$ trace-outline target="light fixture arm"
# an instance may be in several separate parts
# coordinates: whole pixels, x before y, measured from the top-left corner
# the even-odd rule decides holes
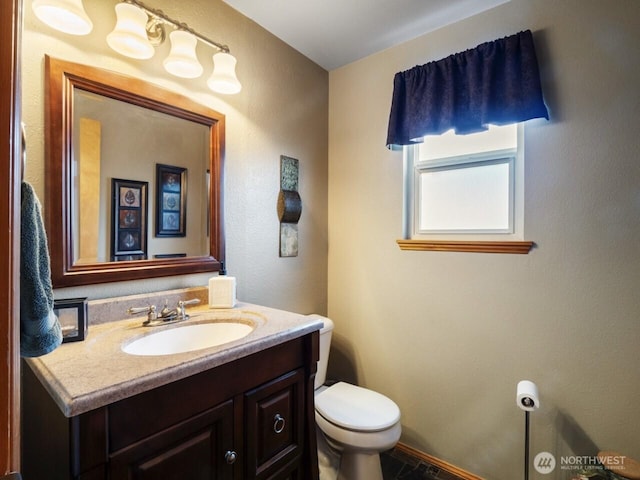
[[[138,0],[122,0],[126,3],[132,4],[145,11],[152,19],[150,22],[151,28],[155,28],[161,23],[170,25],[177,29],[187,31],[202,42],[224,53],[230,53],[229,47],[214,41],[200,34],[191,28],[185,23],[174,20],[169,17],[161,10],[150,8]],[[159,38],[159,44],[164,40],[164,34],[159,34],[151,32],[154,38]]]

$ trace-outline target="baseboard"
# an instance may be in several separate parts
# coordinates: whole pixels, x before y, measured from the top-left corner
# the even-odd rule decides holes
[[[408,446],[402,443],[398,443],[394,449],[404,454],[417,459],[426,464],[431,465],[444,472],[448,473],[447,478],[466,480],[484,480],[483,478],[466,471],[449,463],[439,459],[433,456]],[[437,478],[442,478],[439,474]]]

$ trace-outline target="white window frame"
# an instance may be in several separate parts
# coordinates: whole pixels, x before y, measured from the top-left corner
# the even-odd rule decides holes
[[[419,161],[419,144],[403,147],[403,161],[404,165],[403,238],[413,240],[482,241],[518,241],[523,239],[524,209],[524,140],[523,124],[517,124],[517,145],[515,149],[503,149],[486,152]],[[420,175],[425,172],[494,164],[506,162],[509,166],[509,227],[501,230],[487,230],[469,229],[432,231],[421,231],[419,227],[420,181]]]

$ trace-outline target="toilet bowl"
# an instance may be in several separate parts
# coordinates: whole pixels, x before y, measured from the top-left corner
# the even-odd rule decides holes
[[[315,413],[316,423],[326,441],[318,444],[327,446],[341,455],[337,476],[337,480],[382,480],[379,452],[393,448],[399,440],[401,432],[400,411],[397,405],[389,398],[377,392],[344,382],[339,382],[329,386],[323,385],[326,379],[326,370],[333,327],[333,321],[324,317],[315,316],[325,323],[320,332],[320,357],[315,386]]]

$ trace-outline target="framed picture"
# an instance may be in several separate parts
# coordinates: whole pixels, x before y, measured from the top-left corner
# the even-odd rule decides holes
[[[84,340],[88,332],[88,323],[87,298],[73,298],[67,299],[54,300],[54,312],[58,318],[63,334],[63,343]]]
[[[112,183],[112,225],[111,248],[111,261],[143,260],[147,258],[147,216],[148,182],[118,179],[113,178]]]
[[[155,234],[159,237],[184,237],[186,234],[186,210],[187,188],[187,169],[168,165],[156,164],[157,197],[156,204],[156,223]]]

